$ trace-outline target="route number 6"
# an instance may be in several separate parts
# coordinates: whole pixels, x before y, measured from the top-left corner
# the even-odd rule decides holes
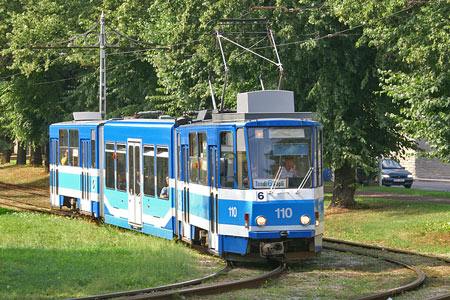
[[[257,192],[256,193],[256,201],[266,201],[267,199],[267,192],[265,191],[259,191]]]

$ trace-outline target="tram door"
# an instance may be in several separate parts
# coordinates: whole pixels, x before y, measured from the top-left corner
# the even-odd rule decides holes
[[[182,208],[182,223],[181,235],[184,237],[190,238],[189,221],[189,182],[188,178],[189,174],[189,161],[188,157],[189,153],[189,149],[185,144],[181,148],[181,157],[182,155],[181,163],[181,167],[183,171],[183,180],[182,191],[180,199],[182,203],[178,206]]]
[[[51,139],[50,144],[50,166],[49,164],[50,172],[50,201],[51,205],[55,206],[59,206],[58,187],[59,183],[58,172],[58,140],[56,139]]]
[[[131,226],[136,227],[142,227],[142,193],[141,188],[142,184],[141,155],[141,142],[128,141],[128,149],[127,153],[128,157],[128,172],[127,176],[128,188],[128,202],[129,222]]]
[[[218,182],[219,178],[218,173],[218,167],[217,163],[218,159],[218,152],[216,146],[209,146],[209,157],[208,166],[210,181],[210,225],[208,237],[208,242],[209,248],[213,249],[218,250]]]
[[[90,211],[90,204],[89,200],[90,190],[89,186],[90,180],[89,167],[89,163],[90,149],[89,144],[90,144],[89,140],[81,140],[81,194],[82,192],[81,198],[81,202],[80,209],[84,211]]]

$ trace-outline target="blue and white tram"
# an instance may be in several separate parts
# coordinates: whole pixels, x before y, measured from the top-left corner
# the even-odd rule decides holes
[[[56,124],[52,124],[49,129],[50,141],[50,201],[53,206],[65,206],[87,212],[98,218],[102,215],[102,198],[100,195],[100,186],[99,147],[98,143],[102,121],[99,121],[96,113],[84,113],[82,121],[64,122]],[[80,113],[74,113],[74,118],[77,119],[81,117]]]
[[[51,125],[50,133],[53,158],[51,168],[52,204],[61,206],[76,202],[80,210],[103,217],[107,223],[169,239],[177,238],[205,246],[211,252],[231,260],[257,260],[276,259],[295,260],[318,253],[322,250],[323,219],[322,130],[320,124],[312,120],[311,114],[294,112],[293,92],[285,91],[258,91],[238,95],[237,113],[200,114],[198,120],[182,123],[169,118],[96,121],[81,120]],[[75,163],[73,153],[81,153],[81,160],[86,156],[82,146],[78,152],[70,130],[78,130],[80,141],[90,131],[90,157],[95,157],[98,164],[93,164],[88,155],[86,163],[92,168],[83,172],[84,163]],[[69,150],[69,166],[59,164],[67,143]],[[67,174],[72,174],[72,186],[67,189]],[[100,202],[100,208],[94,211],[95,201]],[[64,130],[68,130],[69,140],[64,139]],[[85,185],[89,192],[86,197],[82,190]],[[83,176],[88,176],[87,183],[83,183]],[[91,201],[89,206],[82,201]],[[93,182],[97,182],[95,193]]]

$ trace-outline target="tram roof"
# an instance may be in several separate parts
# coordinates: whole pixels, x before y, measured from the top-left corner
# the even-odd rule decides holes
[[[147,124],[151,123],[162,124],[175,124],[175,120],[173,119],[148,119],[142,118],[144,119],[133,118],[129,118],[131,119],[111,119],[107,121],[107,124]]]
[[[72,120],[74,121],[67,121],[55,123],[54,123],[50,125],[57,126],[68,126],[89,125],[99,125],[104,123],[107,121],[99,120],[80,121],[76,121]]]
[[[236,112],[238,113],[226,113],[212,114],[212,122],[231,122],[242,121],[247,122],[245,121],[266,120],[280,120],[287,119],[292,120],[315,121],[315,114],[311,112],[295,112],[287,113],[283,112],[267,113],[242,113]]]

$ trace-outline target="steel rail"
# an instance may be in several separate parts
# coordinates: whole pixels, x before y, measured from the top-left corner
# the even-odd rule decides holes
[[[0,196],[0,200],[4,200],[28,206],[29,207],[25,207],[16,205],[10,203],[6,203],[2,201],[0,202],[0,206],[5,206],[7,207],[19,209],[23,211],[27,211],[40,213],[61,216],[65,216],[72,217],[74,216],[72,212],[61,210],[56,210],[50,207],[46,207],[24,202],[14,199],[9,198],[2,196]]]
[[[68,300],[82,300],[103,299],[108,299],[122,297],[128,297],[146,293],[152,293],[159,292],[171,289],[180,288],[199,284],[203,282],[212,278],[217,277],[223,274],[228,272],[232,269],[232,265],[229,263],[227,263],[227,266],[223,269],[215,273],[199,278],[187,281],[156,287],[135,290],[125,291],[113,293],[97,295],[85,297],[77,298],[72,298]]]
[[[25,205],[32,206],[34,207],[48,210],[52,210],[53,209],[49,206],[44,206],[23,201],[14,199],[10,197],[0,196],[0,199],[13,202],[18,203]]]
[[[384,300],[390,297],[398,294],[403,292],[412,290],[422,285],[426,277],[425,273],[417,267],[407,264],[403,262],[385,257],[379,255],[366,253],[361,251],[330,246],[324,246],[324,249],[334,250],[336,251],[353,253],[359,255],[367,256],[375,258],[384,260],[395,264],[400,265],[411,270],[416,273],[417,277],[414,281],[402,286],[394,288],[381,292],[357,298],[351,300]]]
[[[283,263],[275,269],[265,274],[254,277],[241,280],[232,281],[214,284],[206,286],[197,287],[180,290],[156,293],[136,296],[127,298],[127,299],[132,300],[155,299],[170,299],[176,296],[178,297],[206,295],[218,294],[229,291],[238,289],[249,288],[255,288],[266,282],[268,280],[277,277],[283,273],[286,267],[287,266]]]
[[[450,264],[450,260],[446,258],[438,256],[426,254],[418,253],[410,251],[391,248],[382,247],[353,242],[336,239],[328,238],[324,238],[323,241],[331,243],[346,245],[354,247],[358,247],[362,248],[388,252],[402,254],[419,256],[438,260],[443,261]],[[430,298],[424,300],[450,300],[450,293],[446,293],[438,296],[434,296]],[[372,299],[371,298],[359,298],[355,300],[368,299]],[[382,259],[389,260],[388,258],[382,257]],[[361,253],[362,256],[367,254]],[[379,299],[387,299],[385,297]],[[349,252],[353,252],[350,249]],[[372,298],[377,300],[378,298]],[[405,263],[400,262],[401,264]],[[396,263],[398,262],[393,262]]]
[[[47,212],[42,210],[30,208],[23,207],[12,204],[7,203],[3,202],[0,202],[0,206],[5,206],[13,208],[15,208],[28,211],[43,213],[47,213]],[[13,200],[9,200],[7,201],[11,201]]]
[[[47,197],[50,195],[48,194],[35,193],[33,192],[28,190],[32,190],[42,192],[46,192],[47,190],[39,188],[28,186],[20,185],[16,185],[3,182],[0,181],[0,186],[4,187],[10,190],[19,190],[24,191],[30,194],[42,197]]]
[[[350,246],[354,246],[364,248],[378,250],[391,252],[395,253],[412,255],[435,259],[443,261],[447,263],[450,263],[450,259],[447,258],[434,255],[418,253],[410,251],[391,248],[371,245],[358,243],[354,242],[330,238],[323,238],[323,241],[333,243],[345,244]]]

